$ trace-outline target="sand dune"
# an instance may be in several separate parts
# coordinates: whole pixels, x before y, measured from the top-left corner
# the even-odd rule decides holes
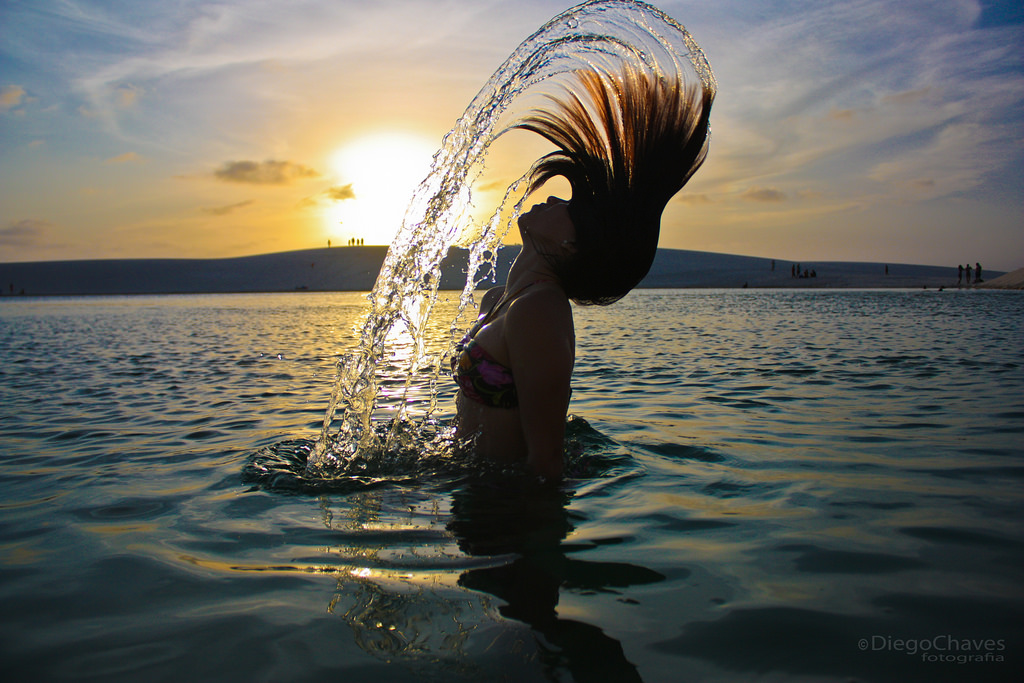
[[[0,264],[0,287],[2,294],[59,295],[200,293],[288,291],[365,291],[371,289],[386,253],[386,246],[324,248],[224,259],[137,259],[8,263]],[[814,271],[817,277],[801,278],[792,277],[794,262],[696,251],[661,249],[642,287],[651,288],[887,288],[956,287],[956,268],[903,264],[886,264],[874,263],[830,262],[800,263],[801,270]],[[461,289],[467,262],[465,250],[453,250],[442,265],[442,288]],[[500,250],[497,282],[501,282],[518,250],[518,246]],[[990,279],[984,286],[1004,286],[999,273],[986,273]],[[1007,276],[1016,276],[1016,288],[1021,288],[1021,270]]]
[[[978,288],[993,289],[1015,289],[1017,290],[1024,289],[1024,268],[1021,268],[993,279],[977,285]]]

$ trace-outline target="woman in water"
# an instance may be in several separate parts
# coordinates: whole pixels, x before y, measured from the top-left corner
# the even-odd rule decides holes
[[[628,65],[617,73],[596,69],[576,73],[579,94],[567,92],[564,100],[553,98],[551,111],[536,111],[516,126],[542,135],[558,149],[540,159],[530,172],[528,192],[533,193],[552,177],[563,176],[572,188],[569,201],[551,197],[517,219],[524,247],[511,267],[505,287],[490,289],[482,298],[479,319],[456,348],[452,361],[453,375],[458,385],[456,438],[491,460],[524,463],[534,473],[554,480],[563,470],[563,442],[575,353],[575,338],[570,300],[580,304],[608,305],[624,297],[647,274],[657,250],[661,214],[666,204],[702,164],[707,153],[709,116],[714,94],[712,87],[686,88],[678,78],[666,79]]]

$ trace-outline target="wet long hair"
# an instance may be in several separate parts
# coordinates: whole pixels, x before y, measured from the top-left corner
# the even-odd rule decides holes
[[[559,148],[537,161],[528,177],[528,192],[535,191],[548,180],[558,176],[566,178],[573,190],[568,209],[576,231],[576,253],[567,257],[546,256],[570,298],[580,304],[608,305],[622,298],[638,284],[649,271],[657,250],[662,212],[670,199],[681,189],[706,158],[709,139],[709,116],[715,92],[711,85],[684,85],[678,75],[669,79],[627,64],[618,73],[598,68],[574,72],[578,88],[566,89],[563,97],[548,96],[552,108],[535,110],[515,126],[538,133]]]

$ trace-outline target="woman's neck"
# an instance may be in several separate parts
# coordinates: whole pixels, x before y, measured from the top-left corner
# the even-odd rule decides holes
[[[514,291],[537,281],[550,281],[560,285],[560,280],[545,258],[534,249],[525,245],[510,267],[506,285],[506,291]]]

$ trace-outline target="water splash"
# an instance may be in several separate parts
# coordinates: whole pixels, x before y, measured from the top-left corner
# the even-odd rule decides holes
[[[359,347],[339,361],[333,390],[319,438],[307,461],[306,476],[327,477],[345,470],[347,463],[404,451],[416,438],[417,430],[407,418],[409,401],[400,401],[392,425],[384,434],[371,423],[379,391],[378,366],[398,332],[413,340],[411,350],[405,357],[406,392],[416,377],[427,374],[431,397],[422,422],[427,422],[434,409],[434,386],[448,352],[429,354],[424,351],[424,330],[436,303],[441,276],[440,263],[455,243],[470,244],[466,280],[456,313],[449,325],[449,350],[483,271],[492,273],[498,248],[525,203],[525,176],[510,184],[501,204],[484,226],[470,225],[471,187],[480,174],[490,145],[515,123],[518,104],[537,94],[558,92],[569,74],[585,68],[612,68],[624,62],[642,67],[657,76],[678,77],[684,82],[700,81],[705,88],[716,89],[715,79],[702,51],[681,25],[657,8],[632,0],[593,0],[571,8],[549,21],[514,51],[477,94],[436,152],[431,170],[411,198],[402,225],[390,247],[369,299],[369,310],[362,329]],[[337,433],[330,434],[338,407],[344,408]]]
[[[405,440],[406,446],[387,453],[385,458],[378,453],[356,455],[346,462],[343,471],[333,471],[331,477],[307,474],[308,460],[316,445],[313,439],[299,439],[281,442],[263,448],[250,455],[243,469],[243,481],[261,489],[285,493],[316,494],[346,494],[381,487],[392,487],[428,481],[454,490],[465,484],[499,480],[506,483],[517,480],[536,483],[536,479],[521,465],[493,462],[482,462],[464,449],[453,449],[442,425],[436,422],[413,424],[405,423],[404,429],[416,428],[413,437]],[[567,418],[565,439],[566,477],[573,480],[579,491],[593,491],[607,483],[635,476],[642,470],[628,449],[595,429],[582,418],[573,415]],[[375,425],[379,438],[384,439],[391,425],[385,421]]]

